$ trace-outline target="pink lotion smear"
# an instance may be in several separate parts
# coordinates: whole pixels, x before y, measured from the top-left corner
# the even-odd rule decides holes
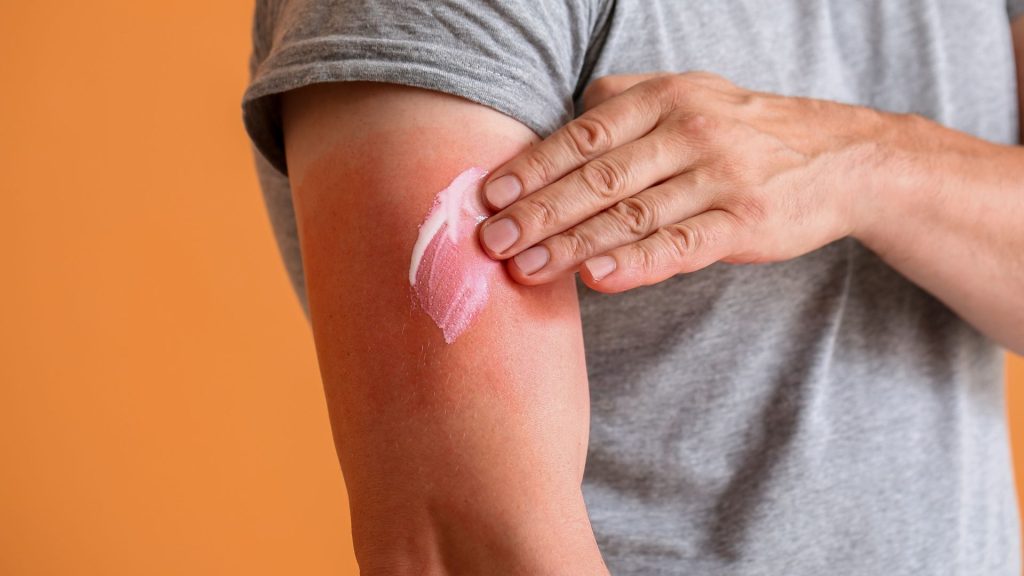
[[[472,322],[485,306],[488,299],[490,278],[502,265],[486,256],[476,240],[476,228],[489,214],[480,199],[482,182],[488,171],[473,166],[457,176],[445,189],[438,193],[427,216],[419,228],[418,237],[413,249],[409,277],[414,299],[442,331],[447,344],[451,344]]]

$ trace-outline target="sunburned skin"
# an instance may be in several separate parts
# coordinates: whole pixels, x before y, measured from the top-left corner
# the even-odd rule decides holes
[[[428,214],[419,228],[418,237],[413,249],[409,274],[409,279],[414,299],[442,331],[446,343],[451,344],[465,331],[488,302],[490,279],[502,265],[486,256],[475,238],[476,227],[489,215],[480,198],[481,184],[488,171],[473,166],[457,176],[448,187],[438,193]]]

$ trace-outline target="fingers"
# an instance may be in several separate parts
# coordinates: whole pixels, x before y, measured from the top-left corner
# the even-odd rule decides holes
[[[533,285],[549,282],[569,271],[574,271],[586,260],[621,246],[642,240],[658,229],[687,219],[711,208],[717,193],[707,185],[700,186],[701,180],[695,172],[687,172],[637,194],[623,199],[600,213],[561,233],[551,237],[515,256],[508,268],[509,272],[518,283]]]
[[[719,89],[736,88],[729,80],[717,74],[699,71],[682,73],[668,72],[657,72],[631,75],[627,74],[603,76],[592,81],[584,91],[582,98],[584,109],[588,110],[619,94],[635,85],[652,79],[664,77],[674,77],[698,84]]]
[[[588,110],[619,94],[637,84],[653,78],[673,74],[668,72],[629,75],[611,75],[598,78],[589,83],[582,96],[584,109]]]
[[[510,257],[542,240],[582,222],[615,204],[679,173],[697,159],[696,148],[677,142],[681,139],[665,130],[657,129],[647,136],[626,144],[590,161],[557,182],[525,198],[491,217],[482,225],[480,234],[484,249],[492,258],[501,259]]]
[[[660,282],[677,274],[696,271],[727,257],[737,248],[740,232],[738,220],[731,214],[722,210],[710,210],[676,224],[672,224],[661,228],[643,240],[614,249],[607,253],[587,260],[580,269],[580,275],[585,284],[599,292],[614,293]]]
[[[666,101],[664,87],[655,81],[638,84],[569,122],[537,145],[513,159],[494,172],[485,185],[484,196],[493,209],[499,210],[519,199],[556,181],[586,162],[624,144],[638,139],[650,132],[669,109]]]

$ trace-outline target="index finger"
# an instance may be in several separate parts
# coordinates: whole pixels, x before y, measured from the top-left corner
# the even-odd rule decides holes
[[[484,186],[484,197],[494,210],[503,209],[517,200],[558,180],[590,160],[624,144],[642,137],[652,130],[671,107],[667,95],[666,77],[658,77],[634,86],[600,104],[558,129],[547,138],[495,170]]]
[[[582,101],[585,110],[592,109],[607,100],[642,82],[656,77],[670,75],[670,72],[654,72],[656,73],[635,74],[631,75],[623,74],[609,75],[598,78],[589,83],[582,95]]]

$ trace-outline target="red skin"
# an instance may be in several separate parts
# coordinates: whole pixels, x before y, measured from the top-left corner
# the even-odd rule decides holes
[[[302,89],[285,97],[285,134],[314,335],[336,446],[349,494],[355,549],[364,574],[444,573],[533,574],[601,574],[604,569],[585,510],[580,487],[589,431],[589,397],[576,291],[572,277],[538,288],[513,283],[503,268],[493,276],[489,302],[470,327],[449,346],[429,315],[411,305],[408,273],[417,230],[438,192],[469,165],[491,170],[537,140],[526,127],[490,109],[456,98],[409,88],[347,83]]]
[[[477,167],[473,167],[460,174],[443,190],[438,194],[427,218],[419,227],[417,244],[426,237],[431,239],[421,254],[413,253],[411,265],[416,267],[415,283],[412,287],[412,298],[435,322],[444,334],[445,340],[450,345],[467,329],[487,304],[493,276],[503,267],[484,253],[477,241],[476,228],[480,220],[490,215],[479,200],[482,178],[487,172]],[[446,218],[439,228],[434,227],[438,217]],[[458,208],[455,220],[450,220],[453,206]]]

